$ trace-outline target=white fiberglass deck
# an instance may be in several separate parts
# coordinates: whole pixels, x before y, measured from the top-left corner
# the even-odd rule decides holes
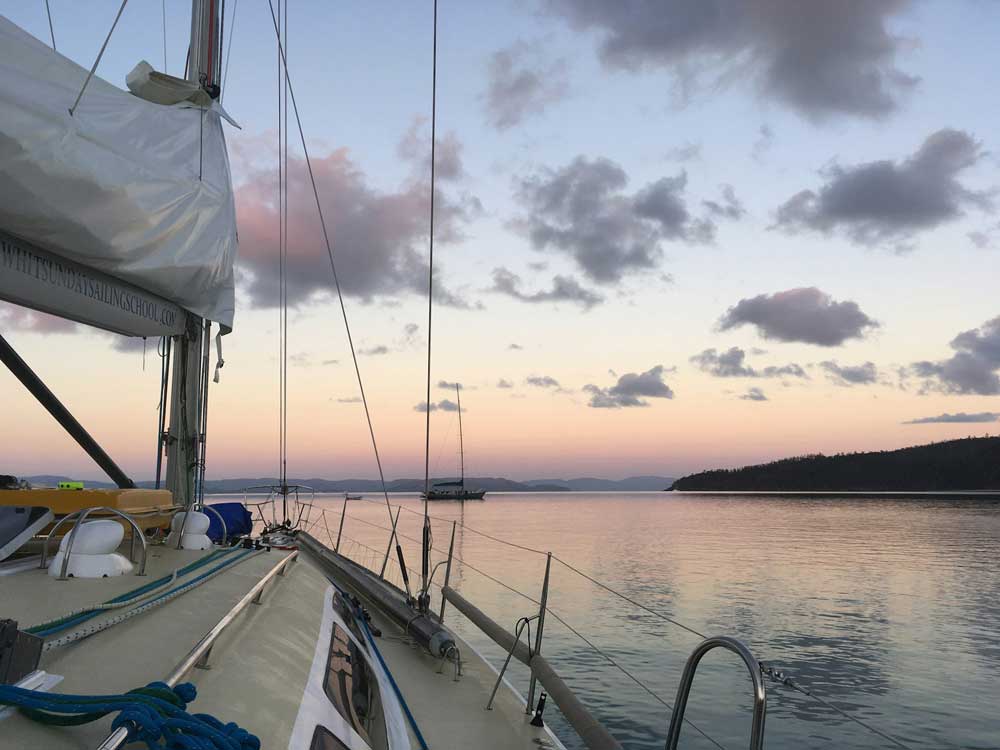
[[[225,721],[234,721],[260,737],[263,748],[287,748],[312,663],[329,583],[304,550],[286,572],[266,586],[260,605],[250,605],[222,634],[211,652],[210,669],[193,669],[184,679],[197,685],[199,694],[188,710],[209,713]],[[257,552],[176,599],[80,641],[44,653],[39,667],[64,678],[53,690],[66,693],[102,694],[123,692],[166,677],[198,641],[289,551]],[[397,627],[372,610],[373,623],[384,635],[376,641],[430,749],[479,748],[486,750],[562,747],[548,730],[531,727],[521,699],[505,685],[499,692],[492,711],[484,710],[497,673],[464,642],[459,642],[463,660],[463,676],[455,683],[452,663],[438,674],[440,663],[406,639]],[[126,592],[207,554],[151,545],[146,577],[59,581],[36,568],[0,578],[0,616],[14,618],[24,628]],[[111,716],[82,727],[45,727],[16,714],[0,721],[0,748],[95,749],[110,731]],[[420,747],[411,733],[413,748]]]

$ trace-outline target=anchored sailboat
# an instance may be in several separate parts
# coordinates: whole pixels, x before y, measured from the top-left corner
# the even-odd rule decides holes
[[[462,425],[462,416],[460,392],[462,387],[457,382],[455,385],[456,391],[459,437],[460,475],[458,481],[435,482],[427,492],[422,495],[426,500],[436,501],[447,500],[483,500],[486,493],[484,489],[472,489],[466,488],[464,470],[464,439]]]

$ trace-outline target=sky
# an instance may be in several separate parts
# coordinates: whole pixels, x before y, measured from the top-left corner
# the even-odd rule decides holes
[[[439,0],[437,175],[431,469],[436,476],[456,473],[457,427],[452,383],[462,383],[467,474],[519,478],[680,474],[804,454],[883,449],[1000,431],[1000,234],[997,143],[1000,3],[983,0],[854,0],[827,4],[786,0],[665,0],[661,3],[543,0],[479,3]],[[432,3],[292,1],[288,9],[288,65],[333,244],[382,460],[388,477],[420,476],[423,470],[432,23]],[[210,393],[208,477],[274,476],[278,465],[277,53],[267,0],[228,0],[226,28],[231,37],[222,104],[242,129],[227,127],[240,237],[236,323],[224,342],[225,367]],[[300,144],[290,141],[289,477],[376,477],[372,451]],[[159,369],[156,347],[0,305],[0,330],[129,474],[148,479],[154,471]],[[5,370],[1,470],[21,475],[45,473],[99,478],[99,470]],[[187,2],[134,0],[126,8],[97,73],[118,86],[139,59],[181,76],[189,26]],[[50,0],[58,51],[89,68],[119,7],[117,0]],[[0,12],[39,38],[50,42],[44,4],[0,1]]]

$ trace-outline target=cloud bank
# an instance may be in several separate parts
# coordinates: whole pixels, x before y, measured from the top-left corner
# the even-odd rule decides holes
[[[730,218],[733,211],[742,208],[731,194],[732,202],[717,203],[723,214],[697,218],[688,210],[686,194],[687,177],[685,172],[651,182],[633,194],[626,192],[628,177],[623,168],[609,159],[579,157],[560,169],[544,169],[533,175],[515,180],[515,197],[525,211],[511,225],[526,235],[535,250],[561,252],[570,257],[587,277],[599,283],[617,283],[624,275],[654,268],[662,258],[662,243],[668,241],[702,244],[714,242],[716,225],[712,218]]]
[[[981,144],[965,132],[948,129],[942,129],[930,135],[913,155],[901,162],[885,160],[845,167],[834,165],[823,172],[828,181],[816,190],[802,190],[778,208],[776,226],[792,234],[803,229],[827,234],[839,231],[856,244],[870,246],[889,244],[898,250],[907,250],[916,232],[933,228],[962,216],[966,207],[985,209],[991,205],[988,192],[973,190],[959,181],[960,174],[982,158]]]
[[[489,291],[502,294],[527,303],[555,303],[566,302],[578,305],[587,310],[605,301],[603,296],[584,287],[573,277],[559,275],[553,276],[551,288],[528,293],[522,291],[522,281],[518,275],[503,267],[495,268],[492,274],[493,284]]]
[[[762,369],[754,368],[746,362],[746,352],[738,347],[732,347],[728,350],[720,353],[714,348],[707,349],[696,355],[690,357],[690,361],[703,371],[717,377],[738,377],[761,378],[791,377],[808,378],[807,373],[800,365],[793,363],[781,366],[768,366]]]
[[[958,334],[949,344],[956,353],[946,360],[916,362],[909,368],[912,374],[925,379],[925,388],[949,393],[960,394],[1000,395],[1000,316],[986,322],[982,326]]]
[[[487,120],[497,129],[503,131],[518,125],[530,117],[540,115],[552,105],[566,97],[569,89],[566,61],[559,59],[551,60],[546,57],[542,43],[538,41],[529,42],[521,40],[508,47],[498,50],[491,56],[488,66],[488,83],[483,98]]]
[[[878,323],[863,312],[855,301],[836,301],[814,286],[761,295],[741,300],[727,311],[718,323],[721,330],[728,330],[749,324],[755,326],[759,335],[766,339],[788,342],[800,342],[829,347],[841,345],[850,339],[861,339],[870,331],[879,327]]]
[[[600,58],[609,69],[637,71],[662,68],[671,72],[685,91],[739,82],[748,84],[763,96],[771,98],[813,120],[844,114],[878,119],[896,110],[904,96],[916,86],[918,79],[897,67],[896,57],[906,43],[889,30],[889,20],[911,5],[907,0],[838,0],[834,2],[804,2],[800,0],[621,0],[613,3],[600,0],[547,0],[547,9],[581,31],[597,32]]]
[[[990,412],[969,413],[961,412],[956,413],[943,413],[942,415],[919,418],[903,422],[902,424],[912,425],[919,424],[950,423],[985,423],[994,422],[1000,420],[1000,413]]]
[[[582,389],[590,395],[589,407],[594,408],[609,408],[646,407],[650,405],[644,398],[674,398],[674,392],[663,380],[665,369],[662,365],[658,365],[643,373],[627,373],[621,376],[613,386],[604,388],[589,383]]]

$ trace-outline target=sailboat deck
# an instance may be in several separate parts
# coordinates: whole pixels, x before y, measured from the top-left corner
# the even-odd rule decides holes
[[[189,709],[235,722],[260,737],[263,748],[287,748],[309,675],[330,583],[303,550],[284,576],[274,578],[264,590],[260,606],[250,605],[228,627],[213,647],[208,669],[194,668],[184,679],[197,685],[199,695]],[[277,549],[252,555],[176,599],[84,639],[44,653],[39,668],[63,677],[53,692],[92,694],[120,693],[166,677],[206,633],[289,552]],[[439,674],[440,663],[405,639],[397,627],[372,611],[373,624],[385,634],[376,641],[430,748],[561,748],[549,730],[530,726],[522,701],[507,686],[499,691],[492,711],[484,710],[497,673],[465,643],[459,642],[463,658],[462,678],[456,683],[451,663]],[[146,577],[60,581],[35,568],[0,578],[2,616],[15,618],[23,628],[118,595],[208,554],[151,546]],[[111,716],[81,727],[46,727],[17,714],[0,721],[0,748],[96,748],[110,732]],[[99,623],[111,616],[102,615],[91,622]],[[420,747],[411,731],[412,747]]]

